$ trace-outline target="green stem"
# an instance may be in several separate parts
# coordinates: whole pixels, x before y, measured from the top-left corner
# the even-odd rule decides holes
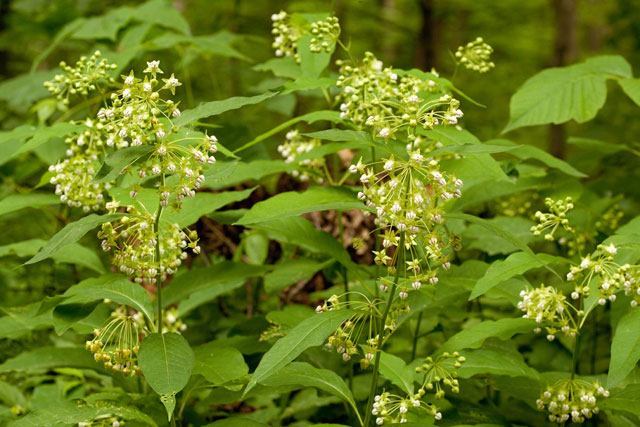
[[[397,250],[399,251],[396,264],[396,270],[394,279],[384,311],[379,323],[377,349],[374,363],[373,374],[369,396],[366,410],[366,414],[364,423],[364,427],[368,427],[371,419],[373,403],[377,388],[377,384],[379,373],[379,369],[382,347],[384,339],[384,335],[386,322],[395,294],[399,278],[400,269],[404,266],[405,240],[405,235],[404,231],[401,235],[399,244]]]
[[[415,360],[417,348],[417,344],[419,336],[419,332],[423,314],[422,310],[419,314],[413,338],[412,354],[411,359],[412,361]]]
[[[157,332],[160,333],[162,332],[162,277],[161,266],[160,243],[160,233],[159,226],[160,220],[163,210],[163,206],[159,205],[158,211],[156,216],[155,223],[156,238],[155,255],[158,265],[158,269],[156,282],[157,288]]]

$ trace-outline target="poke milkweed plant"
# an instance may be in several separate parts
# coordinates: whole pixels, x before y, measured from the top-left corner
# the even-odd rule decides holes
[[[51,125],[19,127],[0,136],[22,144],[11,156],[20,156],[62,137],[62,156],[49,163],[38,186],[50,186],[51,193],[15,194],[0,201],[0,215],[31,205],[64,204],[63,218],[76,217],[48,240],[19,242],[0,248],[0,253],[33,256],[20,269],[47,259],[74,265],[74,284],[24,308],[10,309],[0,320],[0,338],[12,342],[41,332],[51,345],[19,353],[0,364],[1,419],[13,425],[243,425],[389,425],[545,425],[575,423],[628,426],[639,422],[637,371],[640,291],[638,235],[637,204],[627,176],[612,168],[599,175],[603,156],[617,153],[637,161],[633,147],[576,138],[570,140],[594,161],[572,164],[500,137],[483,143],[464,128],[464,112],[478,104],[452,84],[459,69],[485,73],[495,67],[490,46],[479,37],[454,51],[454,75],[448,80],[436,71],[404,70],[385,65],[373,52],[355,52],[343,37],[339,19],[329,14],[276,13],[271,16],[273,57],[251,71],[269,74],[274,86],[264,94],[189,105],[181,99],[181,89],[192,90],[191,82],[147,53],[161,46],[246,59],[229,42],[229,36],[191,36],[180,15],[160,1],[134,8],[123,7],[100,23],[136,23],[124,37],[133,50],[116,55],[102,48],[70,65],[61,62],[59,72],[44,83],[56,112],[45,116]],[[615,79],[634,102],[640,103],[639,85],[624,58],[608,55],[567,67],[546,70],[528,80],[513,97],[507,133],[519,127],[593,119],[606,98],[606,80]],[[254,103],[261,113],[281,109],[280,99],[305,99],[297,115],[246,142],[224,130],[206,120]],[[77,242],[95,228],[109,273],[94,252]],[[148,8],[174,18],[149,33]],[[93,22],[78,21],[61,34],[86,34]],[[274,178],[282,174],[287,186],[301,191],[281,191]],[[214,238],[226,243],[230,253],[215,250]]]

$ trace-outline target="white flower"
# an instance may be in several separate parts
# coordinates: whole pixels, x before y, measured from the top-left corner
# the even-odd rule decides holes
[[[152,88],[151,84],[149,83],[144,83],[143,87],[143,91],[146,92],[151,92]]]
[[[379,131],[379,136],[385,138],[387,138],[388,137],[390,133],[390,129],[385,127]]]
[[[617,254],[617,248],[615,247],[613,243],[610,244],[610,245],[604,248],[610,255],[614,255]]]

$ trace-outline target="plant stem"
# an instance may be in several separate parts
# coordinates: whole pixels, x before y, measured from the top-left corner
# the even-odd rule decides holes
[[[371,418],[371,413],[377,388],[377,382],[379,374],[379,369],[382,347],[384,339],[385,325],[395,294],[399,278],[400,271],[404,266],[404,256],[405,250],[404,246],[405,242],[405,234],[404,231],[401,235],[399,244],[397,248],[398,254],[394,279],[384,311],[379,323],[378,334],[377,349],[375,357],[372,381],[366,410],[366,414],[364,423],[364,427],[369,425]]]
[[[422,319],[423,315],[423,312],[421,311],[418,316],[417,324],[415,330],[413,338],[413,342],[411,359],[412,361],[415,359],[416,355],[417,347],[417,343],[419,336],[419,332]]]
[[[156,240],[155,251],[155,255],[158,265],[158,269],[156,281],[157,289],[157,332],[160,333],[162,332],[162,277],[161,266],[160,243],[160,233],[159,226],[160,220],[163,210],[163,206],[159,205],[155,221]]]
[[[575,376],[577,368],[577,354],[579,342],[580,335],[578,331],[576,335],[573,348],[572,362],[571,375],[571,380],[573,380]]]

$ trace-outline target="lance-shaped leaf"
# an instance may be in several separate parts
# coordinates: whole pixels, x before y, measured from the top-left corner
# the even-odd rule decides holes
[[[350,405],[354,410],[358,417],[360,417],[354,398],[350,390],[344,381],[339,375],[332,371],[327,369],[319,369],[307,363],[301,362],[292,362],[261,383],[268,386],[274,386],[297,385],[308,387],[314,387],[338,397]]]
[[[184,111],[179,117],[174,120],[174,124],[178,126],[184,126],[204,118],[221,114],[228,111],[242,108],[243,106],[257,104],[278,94],[276,93],[267,93],[251,97],[234,97],[219,101],[213,101],[201,104],[196,108]]]
[[[515,334],[520,333],[531,332],[536,326],[534,319],[514,318],[506,318],[495,321],[486,321],[476,324],[470,328],[461,331],[454,335],[437,350],[437,355],[447,351],[458,351],[467,348],[477,348],[481,346],[486,339],[494,337],[503,340],[509,339]]]
[[[380,374],[408,394],[413,394],[414,390],[414,376],[415,370],[410,367],[400,358],[394,355],[388,353],[382,352],[380,357]]]
[[[237,287],[237,282],[252,277],[260,276],[266,273],[269,269],[264,266],[253,265],[228,261],[224,261],[213,265],[207,268],[196,269],[190,270],[176,277],[163,293],[163,303],[165,307],[184,300],[194,293],[208,289],[220,287],[221,293]],[[231,288],[225,287],[230,284]]]
[[[119,176],[123,169],[146,157],[156,147],[149,145],[129,147],[120,149],[107,156],[104,163],[94,178],[92,182],[97,183],[101,183],[113,181]]]
[[[198,347],[194,348],[195,360],[195,365],[193,369],[193,375],[201,374],[208,381],[214,385],[218,386],[243,377],[248,374],[249,369],[244,360],[243,354],[235,348],[222,346],[217,341],[213,341]]]
[[[274,345],[263,357],[251,378],[243,394],[243,397],[260,382],[269,377],[291,362],[305,350],[310,347],[317,346],[323,344],[326,338],[332,333],[347,319],[356,313],[352,310],[337,310],[316,315],[309,318],[303,321],[294,328],[284,337],[277,341]]]
[[[30,139],[15,152],[13,156],[30,151],[49,141],[54,138],[61,138],[72,133],[78,133],[85,129],[84,125],[61,122],[48,127],[42,127],[36,131],[31,139]]]
[[[61,230],[52,237],[36,255],[24,264],[32,264],[38,262],[51,256],[57,252],[63,247],[76,242],[84,236],[88,232],[101,224],[113,221],[123,216],[123,214],[111,214],[101,215],[91,214],[76,221],[68,224]]]
[[[611,346],[611,356],[607,381],[607,388],[612,388],[621,383],[624,379],[634,368],[640,358],[640,310],[635,309],[631,309],[620,319],[616,327]]]
[[[62,295],[69,299],[63,303],[85,303],[100,300],[108,299],[118,303],[126,305],[142,313],[152,322],[154,318],[153,310],[150,296],[143,287],[130,281],[123,276],[111,274],[107,274],[96,278],[87,279],[71,287]]]
[[[495,261],[490,265],[485,274],[475,285],[469,297],[469,300],[479,297],[494,287],[507,280],[517,275],[522,274],[534,268],[541,267],[540,261],[546,265],[550,263],[565,261],[564,259],[546,254],[538,254],[537,259],[524,252],[517,252],[510,255],[504,260],[499,260]]]
[[[293,118],[260,135],[253,140],[246,143],[234,151],[235,154],[246,149],[294,125],[295,124],[303,121],[309,124],[313,124],[317,121],[329,121],[333,123],[341,122],[340,113],[336,111],[323,110],[317,111]]]
[[[154,333],[142,340],[138,356],[138,362],[147,381],[153,390],[161,396],[161,400],[167,411],[169,421],[171,419],[176,402],[175,395],[185,387],[191,375],[195,359],[194,353],[186,340],[182,335],[175,333]]]
[[[309,212],[335,209],[340,210],[363,209],[364,205],[358,200],[356,196],[352,191],[338,187],[313,187],[303,192],[287,192],[278,194],[266,200],[257,203],[236,223],[240,225],[251,224],[294,216],[298,216]]]
[[[13,194],[6,197],[0,201],[0,215],[2,215],[28,207],[35,208],[61,203],[59,197],[53,194],[47,193],[31,193],[27,194]]]
[[[72,243],[62,247],[50,257],[57,263],[62,263],[73,264],[91,269],[99,273],[104,273],[105,270],[99,257],[94,251],[77,243]],[[3,246],[0,246],[0,257],[11,255],[15,255],[19,257],[33,257],[47,242],[40,239],[32,239],[30,240],[22,241]]]
[[[186,198],[180,211],[170,211],[163,215],[162,219],[173,223],[177,223],[180,227],[185,227],[194,223],[201,217],[211,213],[230,203],[236,202],[248,198],[255,189],[255,187],[241,191],[227,191],[219,193],[212,193],[198,192],[194,197]]]

